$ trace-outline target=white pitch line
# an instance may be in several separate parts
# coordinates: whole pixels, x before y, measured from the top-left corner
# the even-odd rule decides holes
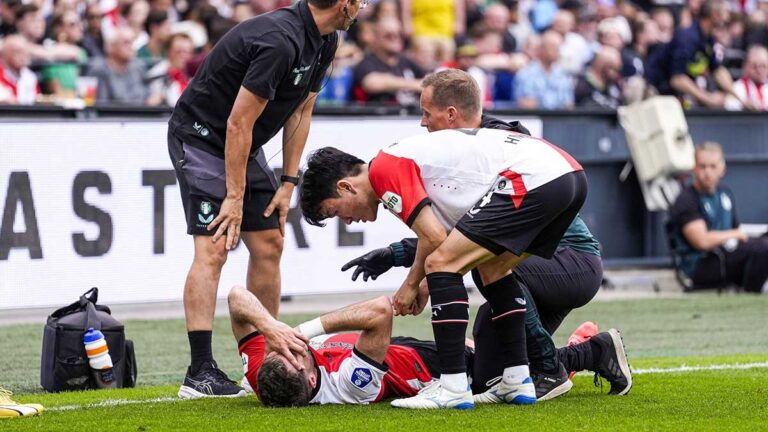
[[[718,364],[702,366],[690,366],[682,365],[678,367],[668,368],[659,368],[633,369],[633,375],[654,374],[681,373],[703,371],[726,370],[742,370],[758,368],[768,368],[768,362],[759,362],[757,363],[733,364]],[[177,397],[162,397],[153,399],[135,400],[121,399],[107,400],[96,403],[80,405],[69,405],[47,408],[46,411],[64,411],[106,407],[139,404],[160,403],[179,402],[184,400]],[[579,372],[582,374],[592,372]]]
[[[47,408],[44,411],[64,411],[84,409],[106,407],[128,405],[137,404],[158,403],[177,402],[182,400],[177,397],[162,397],[153,399],[135,400],[122,399],[106,400],[101,402],[81,405],[69,405]]]
[[[740,370],[758,368],[768,368],[768,362],[761,362],[759,363],[733,364],[718,364],[703,366],[689,366],[683,365],[673,368],[658,368],[636,369],[631,370],[633,374],[652,374],[675,373],[702,371],[725,370]]]

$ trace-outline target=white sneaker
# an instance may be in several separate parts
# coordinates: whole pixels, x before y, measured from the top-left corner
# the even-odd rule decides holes
[[[393,400],[390,405],[397,408],[418,409],[451,409],[470,410],[474,408],[473,396],[469,387],[465,392],[455,393],[443,388],[438,380],[423,389],[414,397]]]
[[[474,402],[478,404],[503,403],[522,405],[534,404],[537,401],[536,396],[536,391],[532,380],[529,376],[519,384],[513,385],[508,385],[498,376],[498,382],[484,393],[474,395]]]

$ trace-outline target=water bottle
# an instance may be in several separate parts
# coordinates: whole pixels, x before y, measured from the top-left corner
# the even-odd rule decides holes
[[[95,383],[98,388],[116,388],[116,383],[113,370],[113,365],[105,338],[101,331],[89,328],[83,338],[86,352],[88,357],[92,375]]]

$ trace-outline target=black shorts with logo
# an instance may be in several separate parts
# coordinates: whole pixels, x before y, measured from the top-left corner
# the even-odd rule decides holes
[[[226,195],[226,180],[224,159],[187,144],[169,132],[168,137],[169,154],[179,182],[182,201],[187,221],[187,233],[191,235],[213,235],[215,230],[208,231],[208,226],[215,218]],[[263,213],[273,197],[277,187],[277,182],[272,171],[268,166],[262,150],[258,150],[255,155],[249,156],[246,173],[246,184],[244,195],[243,216],[241,226],[241,232],[268,230],[279,228],[278,212],[274,212],[269,218],[263,217]]]
[[[508,193],[495,193],[496,184],[490,192],[490,201],[485,197],[460,219],[455,228],[472,241],[498,255],[508,251],[519,256],[525,252],[548,259],[554,254],[563,235],[576,216],[587,196],[587,180],[583,170],[565,174],[525,194],[518,207]]]

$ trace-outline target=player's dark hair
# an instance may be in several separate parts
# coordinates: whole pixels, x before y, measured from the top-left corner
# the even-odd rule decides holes
[[[265,406],[270,407],[299,407],[308,405],[311,398],[311,392],[304,375],[300,372],[291,373],[287,369],[283,361],[275,356],[265,359],[257,375],[258,393],[260,399]]]
[[[339,196],[336,190],[336,183],[343,178],[359,175],[365,162],[357,157],[332,147],[324,147],[311,153],[308,157],[307,169],[303,172],[303,179],[300,189],[300,201],[301,209],[305,219],[309,224],[317,226],[325,226],[321,221],[326,218],[321,212],[321,203],[327,199]]]
[[[339,0],[308,0],[308,3],[320,9],[326,9],[331,7],[336,4]],[[351,3],[353,4],[356,2],[352,1]]]

